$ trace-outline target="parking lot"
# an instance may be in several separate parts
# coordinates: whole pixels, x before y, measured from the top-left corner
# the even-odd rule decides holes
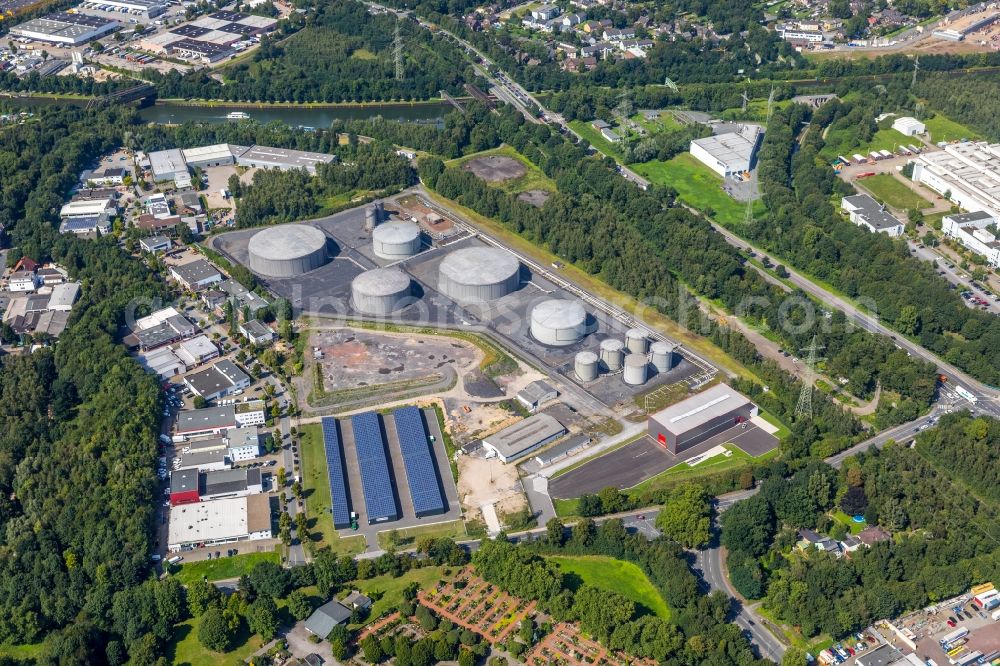
[[[893,625],[916,645],[915,654],[925,660],[932,659],[939,664],[949,664],[949,658],[938,641],[943,637],[959,628],[966,628],[970,631],[962,647],[965,651],[952,655],[952,659],[958,658],[963,654],[978,651],[985,655],[995,654],[1000,648],[1000,623],[992,618],[992,611],[981,611],[972,604],[972,594],[966,594],[910,614],[895,621]],[[904,643],[898,635],[894,642],[898,647],[902,647]]]
[[[570,499],[586,494],[594,494],[609,486],[624,489],[633,487],[669,469],[701,455],[722,444],[732,444],[749,454],[756,457],[778,446],[778,439],[753,424],[741,424],[714,436],[676,455],[672,454],[648,437],[644,436],[634,442],[596,458],[579,467],[549,481],[549,494],[555,498]]]

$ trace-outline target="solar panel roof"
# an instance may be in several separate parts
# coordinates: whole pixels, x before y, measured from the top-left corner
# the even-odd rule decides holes
[[[343,460],[343,455],[337,422],[333,417],[323,417],[322,422],[322,430],[327,462],[328,475],[331,491],[331,509],[335,528],[350,525],[350,515],[348,495]]]
[[[398,435],[410,492],[415,512],[418,516],[430,513],[443,512],[445,507],[441,493],[438,478],[423,419],[418,408],[410,406],[394,410],[393,417]]]
[[[367,513],[369,522],[398,518],[393,490],[378,416],[373,411],[352,416],[353,431]]]

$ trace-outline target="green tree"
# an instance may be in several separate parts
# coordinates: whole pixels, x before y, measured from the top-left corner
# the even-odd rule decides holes
[[[701,548],[710,540],[711,521],[711,511],[710,498],[701,486],[691,483],[685,483],[673,490],[668,497],[656,519],[656,524],[666,537],[688,548]]]
[[[198,639],[205,647],[215,652],[227,652],[235,634],[224,617],[222,611],[217,608],[210,608],[202,615],[198,630]]]
[[[360,647],[366,661],[372,664],[376,664],[382,661],[384,657],[384,653],[378,640],[375,635],[370,634],[360,641]]]
[[[265,642],[272,640],[276,634],[279,625],[278,610],[274,600],[268,596],[260,596],[248,606],[246,616],[247,622],[251,631],[260,635]]]
[[[287,607],[290,614],[297,620],[304,620],[309,617],[313,610],[309,597],[301,590],[294,590],[287,596]]]
[[[187,586],[186,595],[189,613],[194,617],[201,616],[211,606],[218,604],[221,598],[221,593],[216,586],[202,579],[199,579],[192,582]]]

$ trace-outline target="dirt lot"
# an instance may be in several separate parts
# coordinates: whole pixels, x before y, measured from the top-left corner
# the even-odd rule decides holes
[[[462,164],[461,169],[472,173],[487,182],[491,183],[502,182],[519,178],[525,175],[527,170],[524,164],[510,157],[493,155],[495,156],[478,157]]]
[[[387,383],[422,379],[439,372],[443,366],[450,366],[460,374],[476,366],[479,358],[479,352],[470,344],[450,338],[420,337],[406,334],[378,333],[355,329],[336,329],[316,333],[310,343],[323,351],[323,358],[320,362],[325,386],[330,390],[375,386]]]
[[[504,464],[497,458],[486,459],[471,455],[460,455],[458,459],[459,474],[458,491],[464,514],[467,520],[482,520],[482,505],[493,504],[499,516],[509,515],[527,507],[527,500],[522,490],[516,466]]]
[[[551,195],[551,193],[541,190],[528,190],[518,195],[517,199],[530,204],[539,208],[541,208]]]

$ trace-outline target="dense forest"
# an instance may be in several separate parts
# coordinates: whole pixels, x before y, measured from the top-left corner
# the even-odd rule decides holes
[[[1000,140],[1000,82],[995,74],[982,74],[959,78],[938,74],[922,76],[914,93],[920,98],[926,100],[927,104],[955,120],[976,128],[993,143]]]
[[[1000,576],[1000,551],[996,506],[950,486],[950,481],[922,457],[922,451],[949,442],[954,456],[983,446],[1000,425],[995,421],[973,418],[964,413],[944,416],[938,428],[919,434],[917,449],[893,445],[848,459],[839,472],[819,463],[804,466],[785,480],[776,475],[763,483],[759,494],[734,506],[722,515],[722,542],[729,550],[730,579],[740,592],[751,599],[763,598],[765,606],[785,622],[801,628],[806,637],[824,633],[837,637],[878,620],[965,592],[970,585]],[[839,559],[818,551],[800,551],[796,546],[798,528],[811,528],[843,539],[847,526],[831,520],[827,512],[834,509],[863,514],[869,525],[879,525],[892,533],[892,537]],[[954,469],[950,457],[942,470]]]
[[[142,75],[155,84],[161,96],[260,102],[344,102],[425,100],[438,97],[441,90],[457,95],[465,94],[461,84],[476,80],[462,53],[451,41],[438,37],[411,20],[398,20],[391,14],[370,15],[360,2],[350,0],[342,2],[321,2],[305,14],[305,27],[286,39],[265,39],[251,60],[224,69],[225,83],[220,83],[203,71],[180,76],[173,72],[164,75],[148,68]],[[395,76],[394,37],[397,26],[400,33],[402,77]]]
[[[994,385],[1000,384],[1000,366],[995,350],[1000,348],[1000,319],[988,313],[966,307],[961,300],[936,273],[932,265],[910,256],[904,241],[873,233],[844,221],[832,201],[853,190],[840,181],[819,154],[823,146],[823,128],[841,125],[864,128],[881,109],[877,101],[862,106],[835,100],[819,109],[810,119],[806,108],[799,105],[776,111],[769,125],[760,154],[759,179],[768,213],[740,232],[810,275],[834,286],[849,297],[873,303],[880,320],[982,381]],[[844,366],[837,370],[855,385],[872,385],[879,378],[856,366],[846,373]],[[800,144],[796,144],[797,129],[802,121],[810,121]]]

